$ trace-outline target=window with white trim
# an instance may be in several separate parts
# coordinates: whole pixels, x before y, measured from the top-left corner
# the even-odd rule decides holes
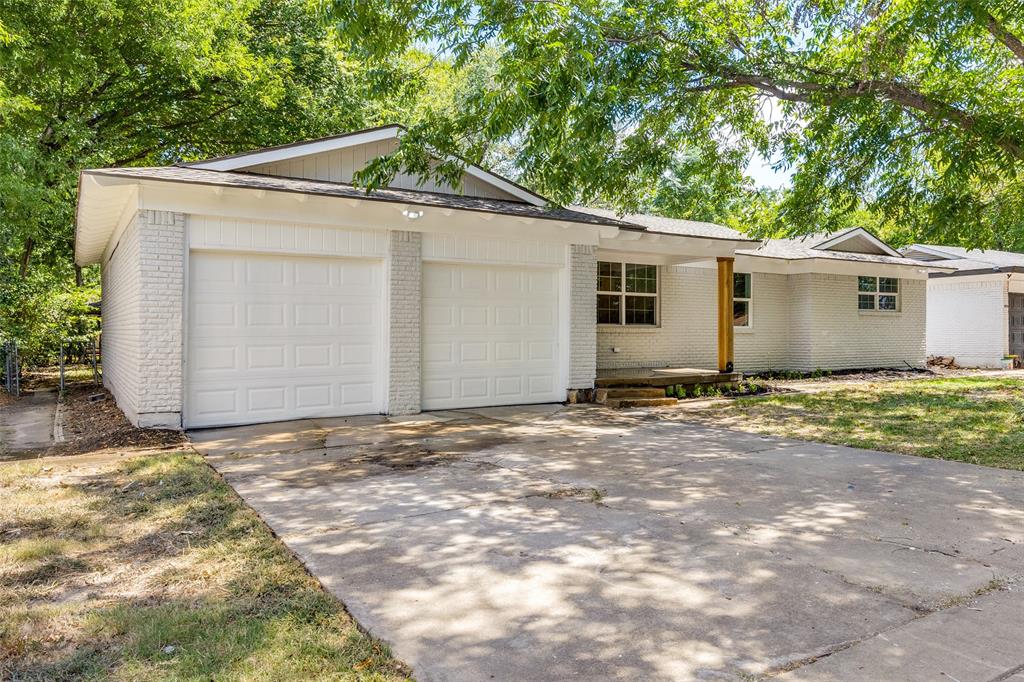
[[[599,324],[653,326],[657,324],[658,298],[658,267],[654,265],[598,261],[597,300],[597,320]]]
[[[893,312],[900,310],[899,295],[899,278],[883,277],[858,276],[858,310],[873,310]]]
[[[734,327],[750,327],[752,323],[752,277],[751,273],[734,273],[733,310],[733,321]]]

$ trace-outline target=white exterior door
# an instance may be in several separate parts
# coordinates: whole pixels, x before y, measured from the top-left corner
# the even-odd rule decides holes
[[[382,266],[378,260],[323,258],[207,252],[191,252],[189,264],[189,298],[186,369],[185,426],[192,427],[253,423],[300,418],[377,413],[383,410]]]
[[[560,268],[530,268],[439,263],[425,263],[423,269],[423,356],[422,397],[424,409],[443,409],[562,401],[565,397],[560,367],[558,310],[560,295]]]

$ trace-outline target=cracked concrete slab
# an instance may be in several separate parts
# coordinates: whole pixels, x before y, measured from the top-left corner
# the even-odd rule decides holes
[[[32,391],[25,391],[20,400],[0,410],[0,459],[19,459],[31,456],[41,456],[53,443],[53,429],[54,417],[57,405],[57,392],[52,389],[39,389]]]
[[[999,644],[963,637],[960,628],[971,627],[971,599],[1024,575],[1024,473],[788,440],[682,423],[651,412],[618,413],[600,408],[535,406],[431,413],[416,419],[316,420],[194,433],[195,445],[367,629],[391,644],[398,656],[413,666],[417,679],[747,679],[794,668],[795,679],[911,679],[909,667],[929,650],[913,634],[935,618],[934,641],[967,658],[945,667],[967,680],[1018,674]],[[989,610],[1008,637],[1024,638],[1024,624],[1009,614],[1012,591],[999,589],[980,598],[1001,606]],[[871,651],[900,642],[877,666]]]
[[[982,596],[969,602],[914,621],[898,629],[881,633],[865,641],[780,677],[788,681],[845,682],[896,679],[912,682],[943,680],[1000,682],[1024,678],[1024,648],[1021,637],[1024,632],[1024,589],[1018,584],[1005,590]]]

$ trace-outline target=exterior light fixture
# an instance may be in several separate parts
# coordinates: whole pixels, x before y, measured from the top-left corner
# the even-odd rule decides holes
[[[423,216],[424,212],[422,210],[408,209],[402,209],[402,213],[408,220],[414,220],[418,219]]]

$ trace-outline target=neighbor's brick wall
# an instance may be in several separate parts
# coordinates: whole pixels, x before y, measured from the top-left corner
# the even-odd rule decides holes
[[[928,285],[927,354],[932,355],[953,356],[961,366],[1000,367],[1001,359],[1008,351],[1008,344],[1006,279],[982,279],[967,277],[929,279]]]
[[[390,295],[389,343],[390,349],[388,412],[393,415],[415,414],[421,411],[421,358],[422,244],[421,234],[417,232],[391,231],[390,237],[389,279]]]
[[[137,424],[140,357],[140,298],[139,235],[136,218],[125,227],[116,244],[112,244],[101,266],[102,293],[101,298],[102,323],[101,346],[103,369],[103,383],[113,396],[117,404],[132,423]]]
[[[570,366],[569,389],[584,389],[593,387],[596,374],[596,291],[597,269],[596,246],[584,245],[572,245],[570,266],[571,305],[570,316]]]
[[[104,382],[130,421],[138,427],[180,428],[183,386],[182,361],[185,248],[185,214],[160,211],[139,211],[124,231],[103,268],[102,297]]]

